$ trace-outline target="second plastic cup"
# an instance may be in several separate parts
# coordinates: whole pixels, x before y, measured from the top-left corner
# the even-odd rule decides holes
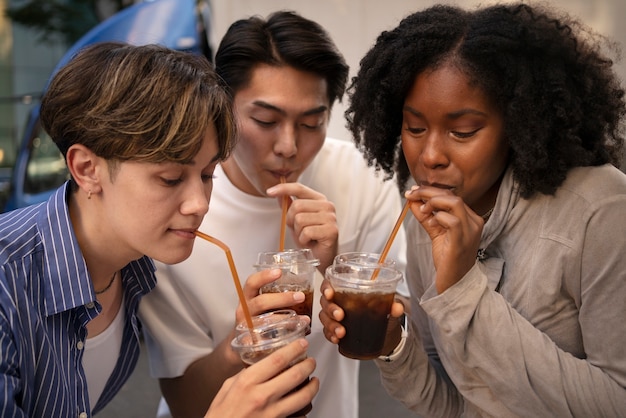
[[[290,310],[282,310],[274,313],[258,315],[252,318],[253,326],[251,330],[241,323],[237,328],[237,333],[230,346],[239,354],[242,361],[247,365],[251,365],[263,359],[280,348],[299,338],[303,338],[310,328],[306,320],[300,317]],[[304,408],[289,416],[296,417],[304,416],[311,411],[313,405],[309,404]],[[310,379],[306,379],[293,390],[297,390],[307,384]],[[305,359],[306,355],[297,359],[292,365]]]
[[[312,320],[312,316],[314,293],[314,284],[315,272],[320,261],[314,257],[310,249],[288,249],[288,250],[272,252],[262,252],[258,254],[257,262],[254,266],[258,271],[269,269],[278,268],[282,270],[282,274],[280,278],[273,282],[264,286],[260,289],[260,293],[276,293],[288,291],[302,291],[305,295],[305,301],[296,305],[289,307],[301,315],[308,315]]]
[[[367,360],[375,358],[381,355],[387,331],[388,319],[395,296],[396,286],[402,278],[402,273],[394,268],[376,264],[372,265],[353,263],[338,263],[327,267],[326,276],[334,290],[334,302],[344,310],[344,318],[341,322],[347,332],[339,342],[339,352],[346,357],[362,360]]]
[[[360,266],[371,266],[375,267],[379,265],[387,267],[395,267],[395,262],[393,259],[387,258],[381,263],[379,261],[381,255],[376,253],[362,252],[345,252],[337,255],[334,259],[333,264],[352,264]]]

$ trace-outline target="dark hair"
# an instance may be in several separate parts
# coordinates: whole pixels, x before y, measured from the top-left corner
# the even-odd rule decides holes
[[[359,72],[348,89],[350,104],[346,112],[348,127],[370,164],[392,175],[395,168],[400,186],[404,187],[410,175],[405,158],[399,145],[404,100],[417,75],[444,63],[452,63],[476,83],[502,112],[504,120],[504,135],[510,146],[513,173],[523,197],[529,197],[535,193],[553,194],[571,168],[578,166],[600,165],[609,162],[619,166],[623,144],[623,118],[626,113],[624,91],[612,69],[613,62],[602,54],[602,46],[618,47],[566,16],[558,18],[544,9],[516,4],[492,6],[471,12],[454,7],[438,5],[408,16],[394,30],[383,32],[361,62]]]
[[[299,70],[315,74],[325,79],[328,87],[328,96],[330,107],[337,100],[341,101],[348,78],[349,67],[326,31],[318,24],[291,11],[280,11],[272,14],[266,19],[256,16],[236,21],[230,26],[219,45],[215,58],[216,71],[234,93],[248,84],[255,66],[262,64],[277,66],[287,65]]]
[[[207,130],[214,125],[218,139],[218,159],[224,160],[233,148],[236,131],[231,98],[205,57],[168,49],[157,45],[134,46],[117,42],[104,42],[85,47],[64,67],[55,74],[41,102],[41,123],[65,157],[69,147],[76,143],[83,144],[97,155],[111,161],[135,160],[157,163],[167,161],[182,163],[189,163],[200,150]]]

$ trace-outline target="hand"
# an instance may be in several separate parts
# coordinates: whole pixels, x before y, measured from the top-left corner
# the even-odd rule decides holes
[[[272,310],[290,307],[304,301],[305,297],[304,292],[286,292],[259,294],[259,288],[280,278],[282,271],[279,269],[267,269],[251,274],[246,281],[243,290],[244,295],[249,312],[253,316]],[[246,319],[244,313],[243,308],[240,303],[236,311],[236,324],[243,323]]]
[[[305,339],[300,339],[276,351],[266,358],[227,379],[213,401],[205,418],[222,417],[284,417],[301,409],[310,403],[319,390],[319,379],[313,376],[306,385],[296,391],[291,392],[309,376],[315,369],[315,362],[314,358],[308,358],[288,368],[290,363],[306,352],[308,345]]]
[[[345,314],[342,308],[333,302],[334,295],[334,291],[329,281],[325,279],[320,288],[322,296],[320,298],[321,310],[319,314],[319,318],[324,328],[324,334],[327,340],[334,344],[338,344],[340,339],[345,336],[345,329],[340,323],[344,318]],[[392,305],[383,353],[390,352],[400,343],[401,329],[398,319],[404,312],[404,305],[399,297]]]
[[[278,197],[282,206],[282,196],[288,196],[296,198],[290,204],[287,214],[287,226],[291,228],[294,240],[300,248],[310,248],[315,256],[320,260],[319,271],[323,273],[332,262],[337,253],[338,245],[338,229],[334,204],[326,199],[324,195],[299,183],[285,183],[275,185],[266,191],[269,196]]]
[[[459,281],[474,265],[484,223],[483,219],[467,206],[461,198],[455,195],[449,190],[427,186],[414,187],[405,194],[406,198],[417,203],[411,205],[411,211],[429,235],[432,241],[432,247],[433,259],[436,271],[436,287],[439,294]]]
[[[324,328],[323,332],[327,340],[334,344],[338,344],[339,340],[345,336],[345,328],[341,325],[340,321],[344,319],[344,313],[343,309],[333,302],[334,294],[334,290],[330,284],[329,280],[324,279],[320,287],[321,293],[320,302],[321,306],[321,310],[319,314],[319,318]]]

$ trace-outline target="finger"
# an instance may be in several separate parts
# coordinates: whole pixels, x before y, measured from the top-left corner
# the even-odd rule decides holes
[[[329,280],[325,279],[324,279],[321,284],[320,286],[320,290],[322,294],[322,304],[324,301],[324,299],[329,301],[333,299],[334,295],[334,290],[331,285]]]
[[[421,200],[422,202],[426,202],[433,198],[437,196],[455,196],[452,190],[448,189],[430,186],[413,186],[409,191],[405,192],[405,197],[410,200],[415,201]]]
[[[345,329],[340,322],[335,319],[326,311],[321,310],[318,316],[323,326],[323,331],[326,339],[335,344],[339,342],[339,340],[345,336]]]
[[[299,246],[305,247],[309,247],[312,243],[316,243],[324,248],[334,249],[339,235],[338,228],[335,223],[332,225],[329,224],[325,225],[310,225],[300,228],[294,228],[295,238]]]
[[[261,270],[250,275],[245,282],[243,287],[244,295],[248,298],[252,298],[258,294],[261,287],[274,281],[281,277],[282,273],[282,269],[264,269],[266,270]]]
[[[305,385],[299,387],[297,391],[290,392],[287,396],[282,397],[280,400],[281,405],[279,409],[285,415],[291,416],[296,412],[301,410],[311,403],[316,394],[319,392],[320,382],[317,377],[312,377]]]
[[[288,195],[293,197],[297,199],[326,200],[325,195],[304,185],[300,183],[284,183],[282,184],[277,184],[271,187],[266,190],[266,194],[271,197],[275,197],[279,196]]]
[[[399,302],[395,302],[392,304],[391,311],[391,316],[395,318],[396,318],[400,317],[404,312],[405,314],[405,309],[403,303]]]
[[[329,227],[328,231],[317,235],[325,236],[338,234],[337,220],[335,208],[333,202],[323,201],[315,201],[297,200],[292,204],[287,216],[287,224],[292,227],[297,235],[302,234],[302,230],[308,227],[314,226],[319,227]],[[313,238],[318,239],[318,237]]]
[[[248,309],[252,315],[257,315],[261,313],[273,310],[285,308],[290,308],[295,305],[304,302],[306,297],[304,293],[300,291],[284,291],[286,292],[270,293],[264,293],[247,300]]]
[[[303,338],[301,338],[277,350],[258,362],[244,370],[247,379],[254,383],[262,383],[270,380],[279,374],[299,358],[305,356],[309,343]],[[309,365],[310,371],[314,370],[314,366]]]

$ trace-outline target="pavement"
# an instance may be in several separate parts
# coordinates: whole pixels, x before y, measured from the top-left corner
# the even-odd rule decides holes
[[[102,411],[95,416],[98,418],[151,418],[155,417],[160,395],[158,382],[149,376],[146,350],[143,346],[136,370],[112,402]],[[361,365],[359,386],[360,410],[359,418],[420,418],[406,409],[403,405],[389,397],[381,385],[378,369],[372,361],[362,361]],[[340,417],[327,417],[331,418],[342,418]]]

